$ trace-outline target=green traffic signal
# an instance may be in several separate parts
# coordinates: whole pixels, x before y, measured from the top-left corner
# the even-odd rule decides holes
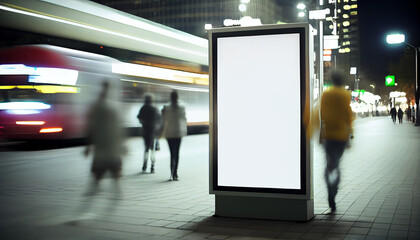
[[[386,75],[385,81],[385,85],[388,86],[395,86],[395,76],[393,75],[388,75],[387,77]]]

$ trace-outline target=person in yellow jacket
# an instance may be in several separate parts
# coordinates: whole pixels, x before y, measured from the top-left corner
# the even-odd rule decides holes
[[[338,71],[331,72],[331,78],[333,85],[333,87],[327,90],[322,94],[320,108],[321,132],[321,142],[325,148],[326,158],[325,178],[328,189],[328,202],[332,212],[336,212],[336,206],[335,197],[337,193],[340,180],[339,162],[349,141],[349,138],[352,133],[352,126],[353,114],[350,106],[351,98],[351,94],[343,86],[343,82],[344,78],[342,73]]]

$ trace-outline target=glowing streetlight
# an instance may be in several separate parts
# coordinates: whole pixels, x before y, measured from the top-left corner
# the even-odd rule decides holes
[[[299,12],[298,15],[298,17],[302,17],[301,18],[305,16],[305,13],[303,12]]]
[[[245,4],[240,4],[239,7],[239,11],[244,12],[246,11],[247,7]]]
[[[387,35],[386,40],[388,44],[397,44],[405,42],[405,35],[403,34],[389,34],[391,35]]]
[[[306,5],[302,3],[299,3],[297,6],[298,9],[303,10],[306,8]]]
[[[208,30],[212,29],[212,24],[205,24],[204,28],[206,29],[204,30]]]

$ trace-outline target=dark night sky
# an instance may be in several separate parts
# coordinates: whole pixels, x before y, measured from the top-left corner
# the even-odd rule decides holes
[[[384,85],[384,79],[388,72],[388,68],[390,61],[397,62],[404,54],[405,44],[392,45],[388,45],[385,40],[388,33],[397,32],[405,34],[406,38],[406,42],[418,47],[420,46],[420,0],[358,0],[359,12],[360,47],[361,55],[361,69],[365,76],[361,81],[366,80],[373,82],[377,84]]]

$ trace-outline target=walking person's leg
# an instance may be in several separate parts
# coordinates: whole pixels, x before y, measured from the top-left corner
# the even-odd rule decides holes
[[[151,130],[146,128],[144,129],[143,129],[144,147],[145,147],[143,163],[142,171],[145,172],[147,169],[148,162],[153,143],[153,136],[151,131],[149,131]]]
[[[168,138],[167,141],[169,146],[170,152],[170,173],[171,175],[169,180],[173,180],[174,178],[175,160],[175,144],[174,139],[170,138]]]
[[[177,173],[179,161],[179,155],[181,140],[181,138],[177,138],[175,139],[174,140],[174,156],[174,174],[173,176],[176,181],[178,180],[178,175]]]
[[[151,173],[155,173],[155,163],[156,159],[155,152],[156,139],[153,139],[152,141],[152,145],[150,151],[151,167]]]
[[[338,187],[340,180],[340,176],[341,174],[339,169],[339,165],[340,159],[344,151],[347,142],[328,140],[326,140],[325,145],[326,161],[325,177],[326,183],[328,190],[328,201],[332,212],[335,212],[336,208],[336,204],[335,199],[338,191]]]

